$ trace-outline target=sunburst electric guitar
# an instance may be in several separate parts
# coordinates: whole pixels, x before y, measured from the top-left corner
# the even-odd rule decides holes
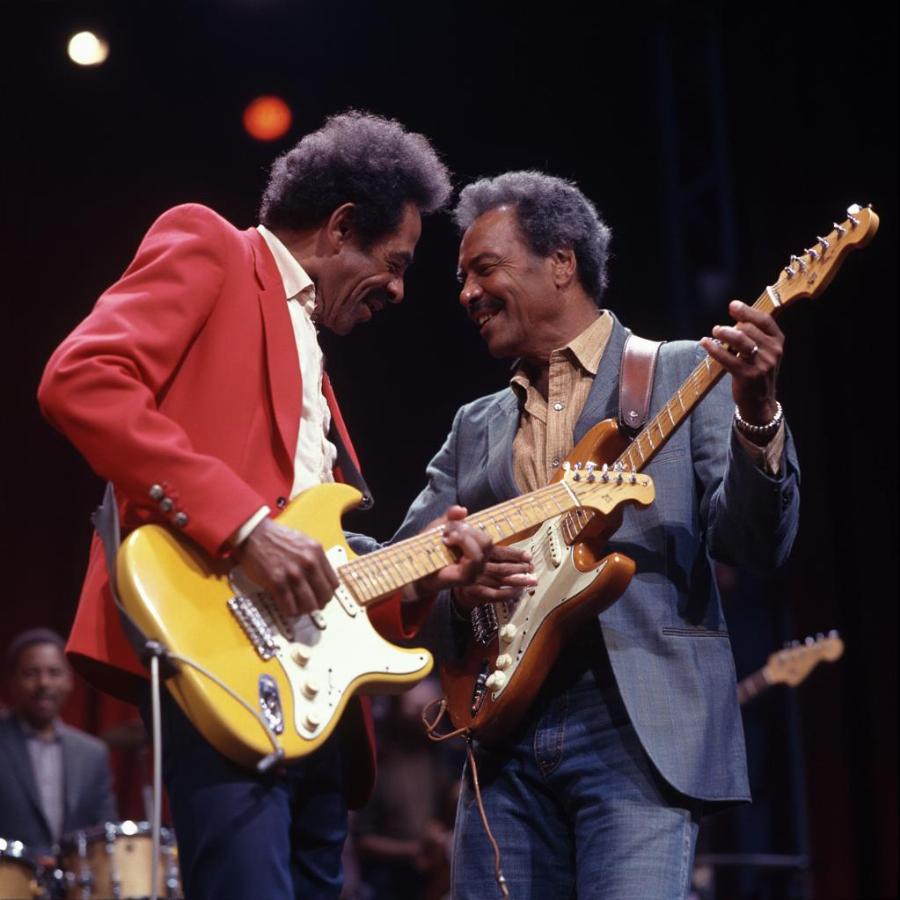
[[[566,640],[619,597],[627,584],[620,585],[617,593],[608,590],[611,557],[604,554],[604,546],[621,521],[621,510],[612,516],[598,517],[585,510],[575,510],[545,522],[531,535],[502,542],[530,552],[538,584],[515,600],[487,603],[472,612],[472,629],[460,658],[443,663],[440,674],[449,716],[455,728],[464,728],[483,740],[496,739],[509,732],[530,705]],[[630,445],[623,437],[615,420],[605,420],[592,427],[568,456],[559,475],[588,474],[616,483],[647,466],[672,434],[724,374],[722,367],[708,355]],[[753,307],[774,315],[795,301],[822,293],[849,251],[865,246],[877,232],[879,220],[871,208],[849,207],[846,219],[799,256],[793,255],[773,285],[767,287]]]
[[[146,636],[167,648],[175,670],[166,683],[175,700],[206,739],[222,753],[243,766],[302,757],[318,748],[330,735],[354,692],[397,692],[427,676],[433,663],[427,650],[396,647],[379,636],[370,623],[366,609],[454,560],[454,553],[442,542],[440,527],[358,558],[347,546],[341,526],[341,514],[359,503],[362,495],[352,486],[328,483],[300,493],[276,519],[280,524],[311,536],[323,545],[341,583],[323,610],[287,619],[279,613],[270,597],[246,578],[239,565],[210,557],[194,543],[162,525],[145,525],[132,532],[123,542],[117,556],[118,590],[123,606]],[[643,474],[612,482],[571,472],[561,481],[468,517],[467,524],[483,529],[495,541],[520,535],[544,520],[584,505],[603,517],[625,502],[648,505],[655,498],[652,480]],[[634,564],[621,555],[611,568],[628,574],[619,577],[626,585]]]
[[[764,691],[778,684],[785,684],[792,687],[799,685],[821,661],[834,662],[843,655],[844,645],[837,631],[832,630],[826,635],[820,634],[815,637],[807,637],[803,643],[796,642],[770,655],[765,666],[739,682],[737,688],[739,703],[745,705]]]

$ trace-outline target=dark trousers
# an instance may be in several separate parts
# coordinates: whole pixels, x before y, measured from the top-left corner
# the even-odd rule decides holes
[[[212,748],[185,716],[165,688],[162,699],[163,773],[177,840],[180,869],[186,900],[259,900],[302,900],[339,897],[342,884],[341,856],[348,829],[339,730],[318,751],[275,773],[264,775],[237,766]],[[149,733],[150,705],[149,694],[139,706]]]

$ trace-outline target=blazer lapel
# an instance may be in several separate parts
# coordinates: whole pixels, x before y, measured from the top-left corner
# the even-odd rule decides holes
[[[4,724],[2,731],[6,732],[7,739],[0,743],[0,748],[5,749],[7,758],[15,777],[23,786],[30,801],[39,815],[49,838],[50,830],[38,793],[24,733],[15,718],[11,716]]]
[[[619,373],[620,362],[625,341],[629,332],[611,312],[606,312],[613,318],[613,328],[608,342],[602,356],[598,370],[584,407],[574,429],[574,442],[578,443],[591,426],[600,421],[617,416]]]
[[[293,467],[302,403],[302,388],[299,362],[294,334],[283,286],[277,267],[261,235],[253,228],[247,232],[253,250],[257,279],[260,286],[259,299],[265,335],[265,350],[273,408],[280,438],[289,462]]]
[[[518,424],[519,416],[518,402],[511,388],[504,393],[494,406],[488,421],[488,478],[490,486],[498,501],[504,501],[520,494],[515,481],[512,463],[512,446]]]
[[[65,725],[60,725],[60,734],[63,750],[63,772],[65,797],[64,806],[63,831],[69,830],[68,823],[72,820],[78,801],[76,786],[81,783],[80,758],[73,748],[70,733]]]

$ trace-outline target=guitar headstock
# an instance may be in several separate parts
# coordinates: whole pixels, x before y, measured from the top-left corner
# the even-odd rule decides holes
[[[773,684],[783,683],[793,687],[801,683],[821,660],[832,662],[843,656],[844,643],[836,631],[831,631],[826,635],[819,634],[815,638],[807,637],[803,643],[796,642],[792,645],[770,655],[765,670],[768,681]]]
[[[843,260],[850,251],[864,247],[871,241],[878,229],[879,219],[870,206],[864,207],[854,204],[847,209],[847,218],[841,223],[834,223],[832,229],[823,237],[817,237],[816,242],[801,255],[792,255],[773,287],[777,300],[774,306],[786,306],[798,299],[815,296],[823,290],[834,276]]]
[[[583,465],[577,462],[573,466],[564,461],[561,481],[575,494],[581,504],[604,514],[609,513],[622,502],[632,502],[642,506],[648,506],[655,498],[655,489],[652,479],[647,475],[627,471],[619,464],[609,468],[605,463],[601,468],[590,462]]]

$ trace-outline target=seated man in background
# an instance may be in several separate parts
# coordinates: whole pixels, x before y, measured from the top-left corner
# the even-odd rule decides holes
[[[64,653],[64,639],[52,630],[39,628],[23,632],[13,639],[6,653],[7,695],[11,705],[9,714],[0,718],[0,835],[23,842],[31,853],[46,857],[63,835],[71,831],[117,819],[116,805],[111,786],[111,775],[107,748],[100,740],[63,723],[58,716],[73,688],[72,673]]]

